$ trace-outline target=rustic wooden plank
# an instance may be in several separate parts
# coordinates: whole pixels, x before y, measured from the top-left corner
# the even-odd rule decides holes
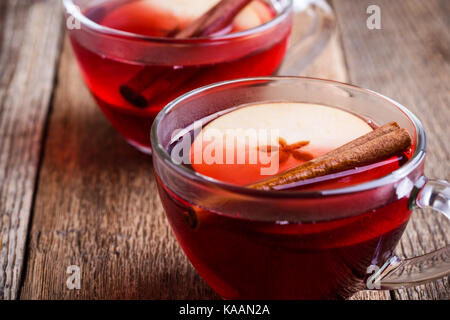
[[[0,172],[0,299],[15,299],[18,294],[21,278],[27,234],[40,155],[43,135],[53,86],[57,60],[59,54],[62,30],[62,19],[60,3],[52,0],[33,1],[23,0],[2,0],[0,4]]]
[[[412,110],[423,122],[428,134],[428,153],[426,174],[430,177],[445,179],[450,179],[449,163],[450,147],[448,140],[450,133],[448,122],[450,118],[449,98],[450,86],[450,22],[448,18],[450,7],[450,1],[430,0],[426,1],[418,0],[399,1],[379,0],[374,3],[368,0],[352,1],[334,0],[333,4],[337,12],[340,30],[343,36],[343,44],[351,81],[355,84],[375,90],[400,102]],[[409,257],[431,251],[450,243],[450,223],[444,217],[426,210],[415,212],[398,249],[400,255]],[[394,299],[448,299],[450,295],[450,287],[448,277],[432,283],[405,290],[400,290],[393,292]],[[377,4],[381,10],[381,30],[369,30],[366,26],[366,8],[372,4]]]

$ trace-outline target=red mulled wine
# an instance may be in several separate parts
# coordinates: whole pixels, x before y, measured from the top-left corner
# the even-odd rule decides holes
[[[364,282],[370,274],[367,268],[371,265],[380,265],[389,258],[405,227],[411,213],[408,204],[408,198],[395,199],[364,213],[339,219],[326,219],[323,215],[334,216],[333,209],[326,213],[318,207],[317,220],[294,222],[286,220],[260,221],[241,217],[238,211],[232,216],[220,212],[220,205],[213,210],[208,209],[210,200],[222,196],[219,191],[201,204],[179,196],[171,190],[157,177],[160,196],[173,231],[184,251],[198,272],[215,291],[227,299],[334,299],[347,298],[355,292],[364,288]],[[281,163],[274,174],[287,170],[336,148],[376,128],[373,122],[340,109],[318,105],[297,103],[266,103],[257,105],[248,105],[204,120],[202,131],[185,135],[194,139],[190,151],[190,169],[210,178],[237,185],[244,186],[264,178],[259,171],[264,164],[257,162],[251,165],[247,163],[226,163],[226,148],[222,138],[231,134],[229,129],[240,128],[239,138],[252,135],[250,128],[278,128],[276,135],[263,143],[273,145],[271,152],[289,152],[290,156],[277,156]],[[279,189],[286,192],[329,190],[353,186],[378,179],[399,168],[411,155],[411,149],[394,157],[372,164],[306,181]],[[286,212],[298,210],[299,215],[310,200],[301,198],[288,202],[281,202],[266,214],[276,217]],[[354,210],[356,204],[352,196],[335,208],[336,197],[323,197],[320,204],[344,212]],[[359,203],[369,203],[378,197],[381,191],[376,188],[358,195]],[[233,160],[241,149],[248,156],[250,148],[262,148],[259,140],[256,146],[248,147],[248,139],[241,140],[247,147],[238,149],[239,141],[235,139]],[[223,203],[234,202],[237,209],[242,201],[242,210],[246,210],[246,199],[244,195],[241,199],[222,199]],[[176,138],[168,149],[171,154],[182,141]],[[196,152],[201,152],[202,161],[194,163]],[[205,160],[209,153],[216,161]],[[199,139],[203,139],[203,146],[197,147]],[[208,132],[214,131],[215,140],[206,137],[214,136]],[[274,145],[283,140],[282,146]],[[304,152],[299,156],[293,152]]]
[[[70,30],[69,35],[85,81],[101,109],[112,124],[129,142],[146,151],[150,150],[149,132],[152,123],[157,114],[168,102],[190,90],[214,82],[242,77],[270,75],[275,71],[281,62],[285,53],[290,31],[290,22],[279,23],[259,29],[262,25],[266,25],[277,16],[278,12],[264,1],[254,1],[239,14],[231,25],[210,37],[202,40],[176,40],[172,38],[176,32],[186,27],[202,14],[208,7],[217,2],[216,0],[202,0],[194,5],[189,1],[182,7],[172,5],[183,2],[165,2],[149,0],[133,1],[107,1],[100,5],[84,10],[83,15],[103,28],[98,36],[88,30]],[[146,100],[141,104],[140,100],[133,101],[124,96],[123,88],[144,70],[144,76],[135,80]]]

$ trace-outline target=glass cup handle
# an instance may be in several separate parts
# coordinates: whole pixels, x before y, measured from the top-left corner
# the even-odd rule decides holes
[[[336,26],[335,17],[331,8],[325,0],[293,0],[294,17],[290,46],[282,63],[275,75],[290,76],[296,76],[320,54],[328,42]],[[303,30],[304,20],[307,14],[310,26],[307,30]]]
[[[391,257],[379,270],[368,270],[368,272],[378,271],[366,280],[366,289],[377,289],[386,290],[402,288],[418,285],[440,278],[450,274],[450,244],[442,248],[424,255],[412,258],[405,259],[401,259],[396,256]],[[443,214],[450,219],[450,183],[442,180],[429,180],[425,177],[421,177],[412,192],[410,198],[410,206],[413,208],[431,208]]]

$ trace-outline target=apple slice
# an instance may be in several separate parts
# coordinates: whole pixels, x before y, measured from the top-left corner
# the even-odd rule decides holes
[[[140,1],[134,1],[119,7],[111,12],[101,23],[106,26],[113,28],[131,32],[144,34],[152,36],[162,36],[176,29],[180,30],[186,27],[201,16],[220,1],[218,0],[172,0],[168,1],[154,0],[144,0]],[[245,7],[236,17],[232,27],[233,32],[240,31],[257,26],[268,21],[273,17],[273,13],[269,7],[258,0],[255,0]]]
[[[191,148],[191,160],[193,168],[200,173],[219,180],[240,185],[244,185],[268,177],[260,169],[269,165],[258,158],[257,163],[250,163],[250,152],[261,151],[268,153],[278,153],[277,157],[278,165],[274,174],[289,169],[341,146],[373,130],[366,121],[355,115],[340,109],[321,105],[301,103],[266,103],[243,107],[219,117],[208,124],[195,139]],[[227,148],[234,148],[234,155],[244,151],[246,163],[238,163],[236,155],[232,161],[226,159]],[[227,145],[226,141],[234,141],[233,145]],[[257,136],[256,144],[250,144]],[[222,156],[222,162],[217,160]]]
[[[265,4],[259,1],[253,1],[245,7],[236,17],[233,24],[234,26],[234,31],[240,31],[245,30],[256,27],[269,21],[273,18],[274,15],[272,10]]]

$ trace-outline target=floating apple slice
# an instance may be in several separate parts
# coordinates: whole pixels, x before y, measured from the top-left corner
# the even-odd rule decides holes
[[[191,158],[193,169],[200,173],[223,181],[240,185],[244,185],[267,177],[268,171],[264,172],[260,169],[271,166],[267,162],[267,158],[261,158],[262,152],[277,157],[278,165],[274,174],[294,167],[306,161],[326,153],[343,145],[373,130],[363,119],[353,114],[337,108],[320,105],[300,103],[266,103],[239,108],[216,119],[207,125],[195,139],[191,149]],[[258,158],[256,162],[251,163],[250,152],[256,152]],[[239,163],[239,153],[244,154]]]
[[[141,33],[152,36],[163,36],[174,30],[180,30],[186,27],[197,19],[220,1],[218,0],[173,0],[169,1],[153,0],[143,0],[141,1],[134,1],[119,7],[106,17],[101,23],[106,26],[130,32]],[[239,31],[257,26],[270,20],[273,16],[272,10],[265,4],[259,1],[253,1],[238,14],[233,24],[233,32]]]
[[[259,1],[253,1],[242,10],[236,17],[234,21],[234,31],[240,31],[245,30],[256,27],[269,21],[273,18],[274,15],[272,10],[265,4]]]

